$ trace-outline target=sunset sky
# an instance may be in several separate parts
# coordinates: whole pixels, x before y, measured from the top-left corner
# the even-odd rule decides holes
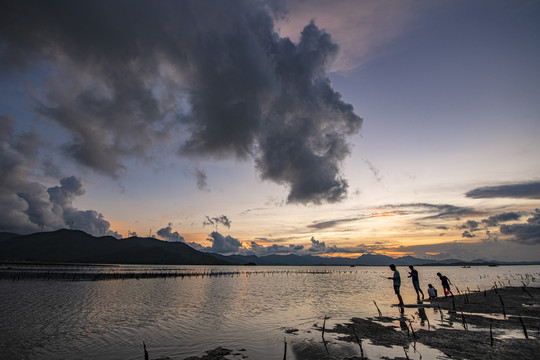
[[[540,1],[413,0],[139,1],[65,1],[5,1],[0,17],[0,230],[23,234],[67,228],[80,229],[94,235],[153,236],[170,241],[184,241],[198,249],[226,254],[302,254],[356,257],[366,253],[441,259],[540,260]]]

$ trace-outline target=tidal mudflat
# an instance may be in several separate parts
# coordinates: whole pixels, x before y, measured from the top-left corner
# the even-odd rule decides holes
[[[300,341],[290,340],[288,346],[292,346],[295,360],[323,359],[344,360],[377,359],[499,359],[503,360],[534,358],[540,348],[540,288],[523,287],[513,287],[495,288],[485,291],[470,291],[451,297],[444,297],[425,301],[421,304],[406,305],[407,312],[402,315],[386,315],[364,318],[352,318],[350,322],[336,325],[328,329],[315,323],[311,332],[313,338]],[[221,348],[216,348],[199,357],[191,357],[185,360],[224,360],[234,358],[246,358],[240,351]],[[295,333],[294,329],[288,333]],[[171,359],[166,357],[157,359]]]

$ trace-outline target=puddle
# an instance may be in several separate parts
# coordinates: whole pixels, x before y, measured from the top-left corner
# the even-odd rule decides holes
[[[292,342],[291,346],[294,359],[299,360],[327,359],[338,360],[354,357],[360,358],[362,356],[371,360],[401,358],[407,358],[412,360],[433,359],[451,359],[442,352],[418,342],[409,344],[408,346],[399,346],[395,345],[389,346],[374,345],[370,340],[361,340],[361,349],[359,344],[340,340],[332,336],[331,340],[327,339],[326,343],[312,339],[306,341],[296,342]]]

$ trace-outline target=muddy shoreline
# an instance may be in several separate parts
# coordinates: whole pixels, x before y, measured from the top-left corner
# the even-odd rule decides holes
[[[485,291],[473,291],[466,289],[453,297],[444,297],[425,301],[421,304],[413,304],[405,305],[403,315],[396,306],[393,316],[377,316],[365,318],[352,318],[349,322],[336,325],[332,328],[324,328],[315,324],[311,332],[314,336],[309,340],[290,337],[287,344],[297,360],[330,359],[335,360],[384,359],[498,359],[502,360],[535,358],[540,350],[540,288],[524,286],[497,288]],[[218,348],[209,351],[201,357],[190,357],[184,360],[216,360],[247,359],[241,351]],[[155,358],[164,360],[169,358]]]
[[[540,349],[540,288],[520,287],[506,287],[476,292],[468,290],[460,295],[424,301],[422,304],[406,305],[406,315],[391,317],[353,318],[350,323],[337,325],[334,329],[326,330],[339,335],[339,340],[357,344],[361,354],[351,357],[342,357],[336,355],[335,359],[361,359],[362,352],[360,344],[364,342],[383,347],[404,347],[403,355],[393,359],[404,359],[415,357],[410,352],[416,350],[419,344],[438,351],[451,359],[519,359],[534,358]],[[299,355],[298,360],[308,359]],[[364,359],[372,358],[364,353]],[[380,358],[379,354],[374,354],[373,358]]]

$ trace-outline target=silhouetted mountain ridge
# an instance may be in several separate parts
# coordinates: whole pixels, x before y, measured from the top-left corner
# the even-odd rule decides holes
[[[207,265],[223,265],[230,263],[225,260],[215,258],[209,254],[198,251],[181,242],[167,242],[152,238],[144,238],[134,237],[119,239],[109,236],[95,237],[82,231],[62,229],[51,232],[43,232],[20,236],[14,236],[0,241],[0,260],[7,261],[28,261],[51,262],[84,263],[137,264]]]
[[[375,254],[365,254],[356,258],[332,257],[325,257],[310,255],[298,255],[294,254],[280,255],[276,254],[263,256],[249,255],[224,255],[201,252],[192,248],[183,242],[169,242],[151,238],[132,237],[123,239],[119,239],[109,236],[95,237],[82,231],[62,229],[57,231],[36,233],[28,235],[20,235],[12,233],[0,232],[0,261],[56,262],[67,263],[147,264],[194,265],[228,265],[235,264],[240,265],[253,264],[257,265],[326,266],[386,266],[392,264],[399,266],[418,265],[455,265],[460,266],[467,265],[540,264],[540,262],[510,262],[488,261],[481,259],[476,259],[468,262],[457,259],[434,260],[405,256],[397,258]]]
[[[383,255],[371,254],[365,254],[356,258],[330,257],[324,257],[309,255],[297,255],[293,254],[283,255],[270,255],[258,257],[254,255],[232,255],[226,256],[218,254],[211,254],[214,256],[232,263],[241,264],[272,265],[278,266],[283,265],[310,266],[314,266],[318,265],[325,266],[387,266],[391,264],[398,266],[421,265],[436,265],[443,266],[448,265],[459,266],[470,265],[515,264],[540,264],[540,262],[511,262],[489,261],[483,260],[465,261],[457,259],[452,259],[438,260],[417,258],[410,256],[406,256],[395,258]]]

